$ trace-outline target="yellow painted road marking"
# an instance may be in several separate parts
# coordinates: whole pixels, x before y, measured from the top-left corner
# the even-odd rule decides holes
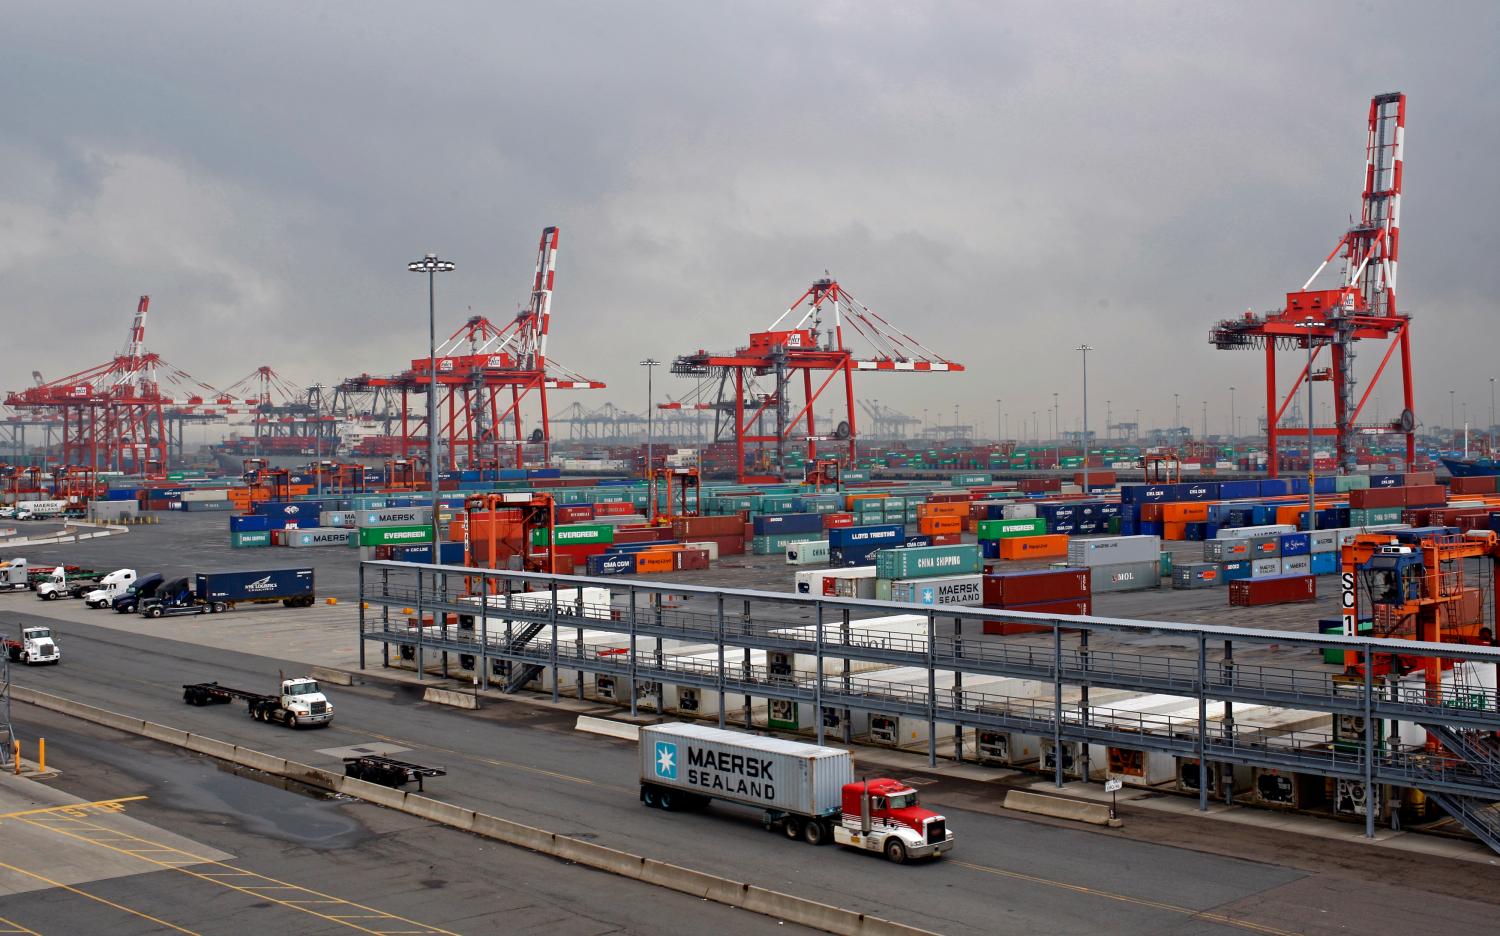
[[[29,934],[29,936],[41,936],[36,931],[29,929],[14,921],[4,918],[0,918],[0,933],[4,933]]]
[[[1,861],[0,868],[4,868],[19,874],[36,879],[55,887],[96,902],[101,903],[134,916],[160,925],[189,936],[202,936],[195,932],[142,912],[107,899],[81,890],[77,888],[46,877],[42,875]]]
[[[32,809],[0,814],[0,820],[26,817],[45,814],[61,814],[70,818],[80,818],[90,810],[97,810],[104,813],[115,813],[123,811],[123,804],[148,799],[143,795],[96,801]]]
[[[1301,936],[1296,933],[1223,915],[1150,899],[1131,896],[1009,870],[949,859],[947,863],[986,873],[1102,898],[1184,915],[1214,923],[1248,930],[1273,936]]]
[[[70,838],[133,857],[159,867],[178,871],[195,878],[233,890],[375,936],[391,936],[395,933],[418,933],[436,936],[458,936],[450,931],[280,880],[130,834],[116,831],[114,835],[124,840],[140,843],[148,848],[127,848],[77,833],[63,827],[64,823],[49,821],[53,816],[20,820]],[[349,920],[299,905],[311,901],[279,898],[266,892],[274,890],[285,890],[305,893],[318,900],[366,912],[359,914],[349,914]],[[420,928],[412,930],[374,930],[350,921],[354,918],[391,921]],[[186,866],[182,859],[222,869],[216,872],[201,872]],[[267,883],[259,884],[238,884],[222,879],[227,877],[250,877]],[[158,851],[182,856],[171,860],[152,856]]]

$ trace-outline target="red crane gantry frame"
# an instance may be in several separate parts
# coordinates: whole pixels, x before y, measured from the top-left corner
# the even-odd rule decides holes
[[[820,441],[845,444],[851,465],[856,457],[857,432],[853,380],[854,371],[907,372],[960,372],[963,366],[938,355],[859,302],[835,280],[825,277],[814,282],[766,331],[751,333],[748,346],[727,354],[714,354],[703,350],[675,358],[672,373],[700,378],[699,386],[683,400],[658,404],[660,409],[695,409],[716,411],[716,439],[730,429],[737,448],[737,475],[741,483],[763,483],[784,478],[753,474],[746,467],[747,448],[775,447],[774,469],[784,474],[782,457],[788,445],[806,444],[808,462],[817,462]],[[830,433],[819,434],[814,415],[814,403],[841,377],[846,419]],[[871,346],[870,354],[858,357],[845,342],[845,326]],[[793,413],[791,385],[800,374],[803,401]],[[774,380],[771,389],[758,392],[755,378],[769,376]],[[832,314],[831,328],[823,334],[823,315]],[[705,400],[717,384],[717,399]],[[726,426],[723,417],[732,415],[732,424]]]
[[[605,383],[579,376],[546,355],[560,229],[554,226],[542,231],[529,305],[503,328],[482,316],[473,316],[436,349],[439,447],[447,446],[446,466],[450,471],[460,467],[459,452],[468,466],[499,465],[502,450],[512,448],[514,467],[526,465],[526,445],[541,445],[541,464],[549,459],[551,437],[547,390],[604,389]],[[343,382],[351,391],[390,386],[400,391],[401,456],[411,458],[428,448],[428,433],[425,400],[430,386],[429,358],[412,359],[410,369],[398,375],[382,377],[363,375]],[[533,395],[538,405],[540,426],[528,436],[524,430],[524,405]],[[501,438],[502,427],[512,434]]]
[[[167,415],[176,410],[234,412],[245,403],[192,377],[145,349],[145,330],[150,296],[140,296],[124,351],[105,363],[25,390],[8,393],[5,401],[10,407],[55,413],[62,421],[61,465],[91,466],[151,477],[165,477],[168,453]],[[158,368],[169,382],[190,391],[184,399],[174,399],[164,394],[158,379]]]
[[[1410,351],[1410,317],[1397,312],[1396,290],[1406,106],[1404,93],[1375,95],[1369,107],[1361,216],[1298,291],[1287,293],[1285,309],[1221,322],[1212,329],[1209,341],[1220,349],[1264,348],[1266,359],[1268,473],[1275,478],[1278,468],[1278,444],[1283,433],[1297,435],[1281,422],[1305,380],[1333,382],[1335,425],[1312,428],[1315,436],[1334,437],[1339,468],[1348,473],[1356,468],[1356,433],[1397,433],[1405,436],[1405,465],[1409,471],[1415,459],[1415,410]],[[1361,426],[1358,421],[1388,364],[1399,349],[1404,409],[1394,422]],[[1391,342],[1356,403],[1355,398],[1355,341],[1387,338]],[[1305,363],[1286,396],[1278,399],[1276,350],[1305,349],[1313,345],[1312,363]],[[1343,269],[1337,289],[1309,289],[1331,261],[1343,255]],[[1324,347],[1330,348],[1331,365],[1324,372],[1311,369]]]

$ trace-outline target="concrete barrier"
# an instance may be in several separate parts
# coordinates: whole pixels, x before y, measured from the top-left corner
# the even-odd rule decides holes
[[[188,734],[182,746],[189,750],[218,759],[233,763],[235,762],[236,746],[227,742],[200,735]]]
[[[481,813],[475,813],[471,830],[473,833],[551,856],[555,849],[555,835],[550,832]]]
[[[479,707],[477,697],[472,694],[433,687],[428,687],[424,692],[423,701],[462,709],[475,709]]]
[[[340,790],[345,794],[379,806],[405,812],[407,795],[405,791],[391,788],[365,781],[345,777]]]
[[[574,730],[635,742],[639,741],[639,726],[607,719],[588,716],[579,716]]]
[[[287,761],[283,758],[235,745],[232,752],[232,761],[241,766],[279,776],[287,770]]]
[[[354,681],[353,674],[342,670],[319,666],[313,666],[310,671],[311,677],[321,683],[340,686],[352,686]]]
[[[149,722],[143,722],[140,733],[147,738],[180,747],[188,747],[188,732]]]
[[[409,814],[430,821],[467,831],[472,827],[475,815],[474,811],[420,795],[407,793],[403,810]]]
[[[1110,818],[1108,804],[1094,803],[1018,790],[1009,790],[1003,804],[1004,808],[1016,811],[1111,827],[1120,827],[1120,820]]]

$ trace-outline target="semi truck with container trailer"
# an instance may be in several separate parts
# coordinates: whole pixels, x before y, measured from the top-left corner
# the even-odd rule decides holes
[[[72,505],[67,500],[38,500],[18,503],[15,507],[11,519],[20,520],[25,520],[49,518],[59,518],[72,509]]]
[[[60,662],[60,650],[51,629],[45,626],[22,627],[19,639],[5,638],[4,649],[11,661],[29,665]]]
[[[315,599],[313,569],[306,568],[245,572],[200,573],[191,585],[186,577],[171,580],[159,586],[154,594],[141,600],[138,613],[151,618],[189,614],[217,613],[232,610],[240,603],[266,603],[278,601],[287,607],[310,607]]]
[[[19,558],[0,563],[0,591],[18,591],[30,588],[30,579],[28,561],[23,558]]]
[[[952,850],[954,838],[943,816],[920,807],[916,791],[900,781],[883,777],[855,781],[849,751],[686,723],[643,726],[639,732],[640,799],[647,807],[671,810],[704,808],[715,799],[762,810],[766,829],[780,828],[786,838],[818,845],[832,843],[882,854],[896,864],[914,858],[936,858]]]
[[[222,686],[216,682],[183,685],[183,699],[186,704],[197,706],[225,704],[238,699],[247,702],[247,713],[258,721],[279,723],[294,729],[306,725],[328,725],[333,719],[333,706],[321,691],[318,682],[308,677],[282,678],[279,694],[264,694]]]
[[[141,577],[114,597],[108,605],[117,613],[132,613],[137,611],[139,603],[142,599],[151,597],[164,582],[164,576],[159,573],[152,573]]]

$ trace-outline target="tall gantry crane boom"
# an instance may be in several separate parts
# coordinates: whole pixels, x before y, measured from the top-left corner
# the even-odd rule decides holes
[[[547,349],[560,229],[554,226],[542,231],[528,305],[503,327],[482,316],[472,316],[435,350],[439,449],[446,447],[446,466],[451,470],[460,466],[460,452],[466,465],[500,464],[502,452],[510,452],[514,467],[527,465],[527,446],[539,451],[539,462],[545,464],[550,454],[551,428],[547,390],[602,389],[606,384],[578,375],[548,356]],[[338,389],[344,396],[388,389],[399,396],[400,454],[405,458],[427,449],[426,394],[434,381],[428,357],[413,359],[408,370],[393,376],[363,375],[343,381]],[[527,409],[533,400],[539,409],[537,427],[526,433]]]
[[[681,400],[660,404],[661,409],[707,409],[716,412],[716,440],[729,436],[736,442],[738,473],[741,482],[779,480],[747,471],[747,451],[773,449],[775,471],[784,475],[783,459],[788,447],[805,445],[809,463],[817,460],[820,443],[833,442],[846,448],[851,462],[856,454],[857,428],[853,375],[855,371],[906,372],[957,372],[965,369],[922,344],[859,301],[830,276],[818,279],[765,330],[751,334],[747,346],[722,355],[701,350],[675,358],[672,373],[699,379],[696,388]],[[818,431],[813,406],[837,382],[841,385],[845,418],[830,430]],[[845,338],[860,338],[864,346],[856,353]],[[793,382],[801,382],[800,401],[793,402]]]
[[[1340,470],[1355,470],[1358,433],[1398,433],[1405,437],[1405,461],[1409,470],[1415,459],[1415,410],[1410,351],[1410,317],[1397,310],[1396,291],[1400,238],[1399,229],[1404,160],[1406,97],[1399,92],[1374,96],[1369,107],[1361,215],[1298,291],[1287,293],[1285,309],[1220,322],[1211,330],[1210,342],[1220,349],[1264,349],[1266,356],[1269,471],[1275,477],[1278,467],[1277,450],[1288,408],[1305,380],[1332,382],[1334,400],[1334,425],[1313,428],[1314,435],[1334,438]],[[1361,425],[1359,419],[1386,368],[1399,351],[1404,409],[1394,422]],[[1278,397],[1275,351],[1310,347],[1313,355],[1284,397]],[[1391,342],[1356,401],[1356,341],[1386,339]],[[1342,267],[1336,288],[1316,290],[1311,287],[1335,259],[1341,258]],[[1313,369],[1325,346],[1330,351],[1327,370]]]

